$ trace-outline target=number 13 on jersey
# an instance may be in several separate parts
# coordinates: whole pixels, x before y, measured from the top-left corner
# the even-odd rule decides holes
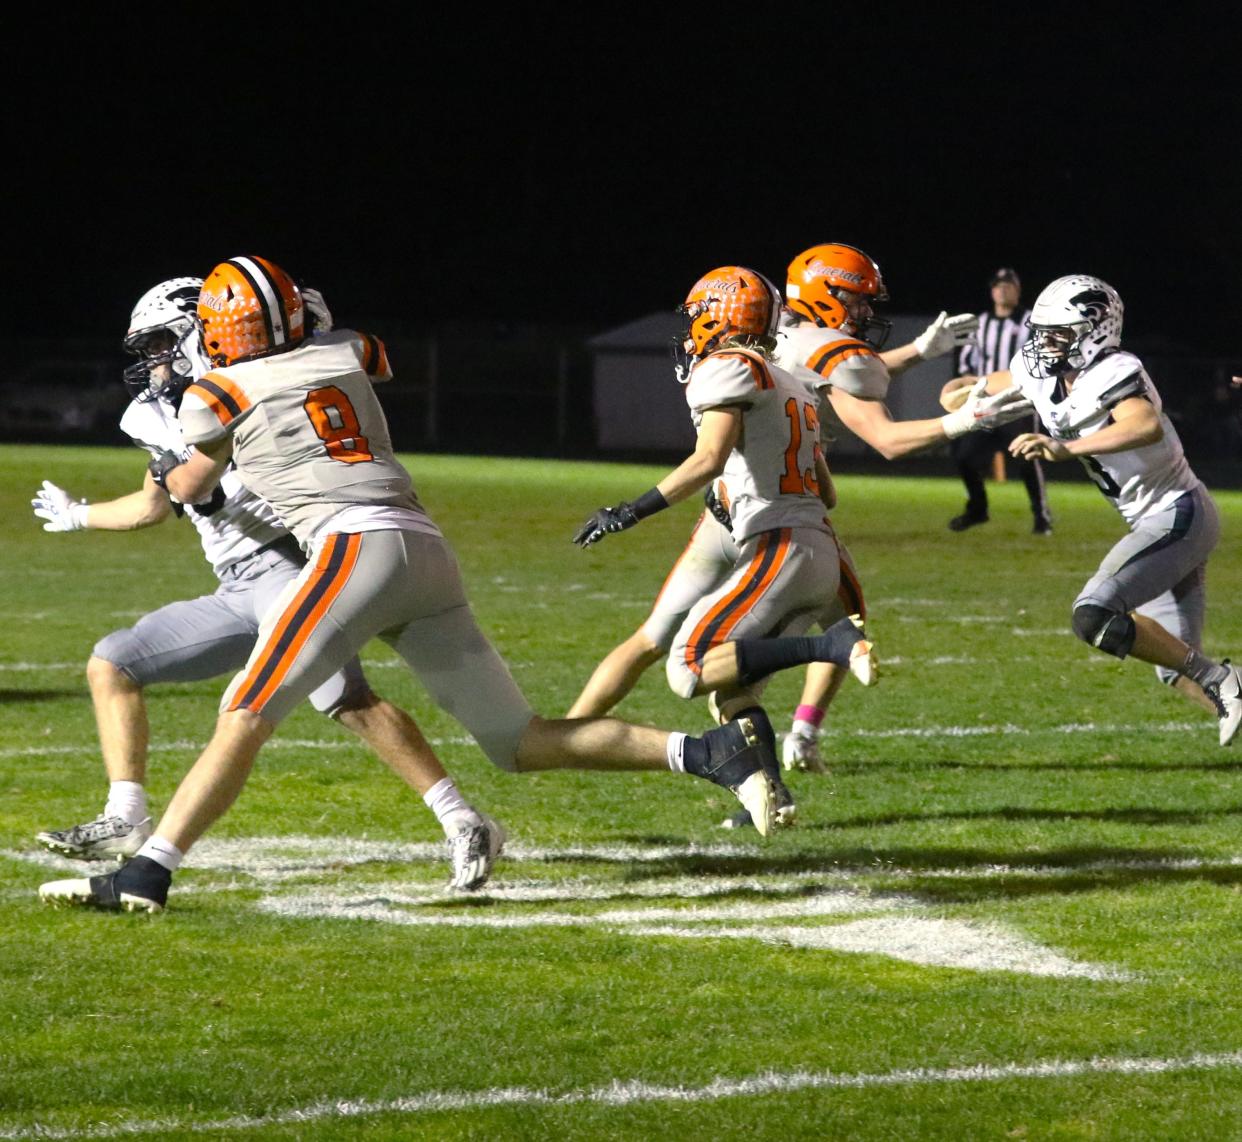
[[[818,496],[820,491],[815,472],[815,456],[819,447],[819,424],[817,410],[810,404],[791,397],[785,401],[785,413],[789,422],[790,436],[785,455],[785,468],[779,484],[779,492],[784,495],[795,495],[808,494]],[[803,446],[803,423],[808,434],[806,438],[812,445],[810,452],[810,467],[803,468],[801,454]]]

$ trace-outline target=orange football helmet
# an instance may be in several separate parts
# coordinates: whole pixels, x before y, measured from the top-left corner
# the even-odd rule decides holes
[[[831,243],[813,246],[793,259],[788,268],[786,288],[786,305],[794,313],[829,328],[839,328],[856,336],[865,337],[868,325],[882,323],[864,322],[861,329],[843,302],[849,300],[848,294],[859,295],[869,302],[887,302],[888,296],[878,264],[860,249],[846,244]]]
[[[305,306],[301,292],[290,276],[274,263],[260,257],[236,257],[217,265],[207,278],[199,295],[197,313],[203,327],[205,347],[214,364],[227,365],[284,351],[298,345],[305,337]]]
[[[756,271],[740,266],[726,266],[712,270],[694,284],[679,311],[687,321],[680,348],[688,363],[700,359],[718,348],[730,337],[762,339],[775,337],[781,313],[781,296],[772,282]],[[679,377],[688,372],[679,365]]]

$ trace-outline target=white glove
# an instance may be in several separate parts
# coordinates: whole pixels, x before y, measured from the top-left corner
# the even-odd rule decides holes
[[[969,395],[959,408],[941,418],[941,424],[948,438],[953,439],[972,431],[993,429],[1032,413],[1034,407],[1032,401],[1022,396],[1020,387],[1015,384],[995,395],[986,395],[987,377],[982,377],[971,387]]]
[[[307,287],[302,287],[301,292],[306,309],[311,317],[311,333],[316,334],[328,333],[333,327],[333,320],[332,315],[321,293],[317,290]]]
[[[87,527],[87,504],[85,500],[75,502],[68,493],[49,481],[45,480],[35,498],[31,501],[35,516],[46,520],[42,529],[49,532],[67,532],[79,530]]]
[[[942,311],[938,317],[912,342],[922,359],[929,360],[943,355],[968,342],[978,329],[979,319],[977,315],[967,313],[959,314],[949,317],[946,311]]]

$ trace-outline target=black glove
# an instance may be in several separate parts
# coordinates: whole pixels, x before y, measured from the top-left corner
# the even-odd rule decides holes
[[[168,475],[172,470],[181,465],[184,461],[177,453],[170,451],[165,451],[158,457],[152,459],[148,465],[148,470],[156,484],[167,491],[166,480]]]
[[[713,485],[709,484],[706,488],[704,494],[704,502],[709,512],[723,527],[732,533],[732,523],[730,514],[717,497]]]
[[[640,521],[630,502],[624,502],[614,507],[604,507],[599,509],[577,530],[572,541],[579,546],[585,548],[602,539],[606,534],[618,532],[630,528]]]

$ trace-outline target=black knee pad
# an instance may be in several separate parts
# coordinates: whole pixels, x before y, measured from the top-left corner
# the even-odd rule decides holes
[[[1134,619],[1128,614],[1090,603],[1075,606],[1072,617],[1072,623],[1075,634],[1084,641],[1113,656],[1123,659],[1130,653],[1137,634]]]

